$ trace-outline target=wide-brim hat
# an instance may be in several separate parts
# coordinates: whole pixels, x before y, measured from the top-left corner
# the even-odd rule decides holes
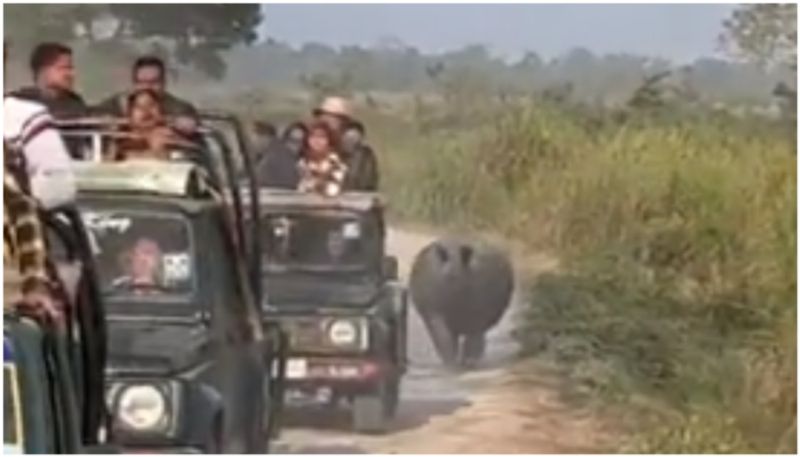
[[[318,107],[313,110],[314,115],[328,114],[337,116],[348,119],[352,117],[353,112],[351,104],[345,99],[341,97],[326,97]]]

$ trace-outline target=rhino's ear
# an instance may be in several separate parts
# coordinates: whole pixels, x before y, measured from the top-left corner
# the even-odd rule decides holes
[[[459,247],[459,251],[461,258],[462,265],[466,266],[470,266],[474,256],[474,251],[472,247],[468,245],[463,245]]]
[[[434,247],[437,256],[442,263],[447,263],[449,260],[449,255],[447,251],[442,245],[437,243]]]

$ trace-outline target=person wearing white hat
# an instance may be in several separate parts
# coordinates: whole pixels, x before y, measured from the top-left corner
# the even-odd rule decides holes
[[[352,118],[353,112],[352,107],[349,101],[341,97],[326,97],[318,107],[313,110],[314,117],[324,122],[337,132],[341,134]]]
[[[350,171],[345,182],[345,189],[360,191],[378,191],[379,177],[377,160],[373,149],[363,141],[364,131],[363,125],[354,118],[352,105],[346,98],[335,96],[325,98],[322,102],[312,113],[314,117],[330,126],[341,140],[349,137],[351,133],[355,133],[359,138],[355,141],[345,141],[348,146],[341,149],[342,157]]]

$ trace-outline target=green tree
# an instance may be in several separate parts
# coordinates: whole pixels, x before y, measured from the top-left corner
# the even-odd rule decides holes
[[[182,64],[193,66],[217,79],[225,75],[226,66],[221,54],[238,44],[252,44],[257,38],[256,29],[262,19],[259,5],[237,4],[205,4],[201,5],[173,4],[27,5],[6,5],[5,12],[5,23],[8,37],[13,41],[20,43],[23,49],[43,40],[67,41],[81,39],[94,43],[116,42],[120,45],[143,42],[172,55]]]
[[[80,4],[9,4],[4,6],[4,24],[6,36],[12,40],[16,45],[28,47],[37,42],[48,40],[62,41],[69,40],[80,34],[81,29],[91,30],[90,24],[96,19],[102,16],[107,9],[106,5]]]
[[[797,4],[755,4],[743,6],[732,13],[731,17],[724,22],[724,32],[720,38],[723,45],[732,55],[746,60],[755,62],[763,66],[785,65],[796,71],[797,47]]]
[[[162,38],[174,44],[173,51],[179,62],[185,64],[190,64],[216,78],[224,76],[226,67],[220,53],[240,43],[251,44],[257,39],[256,27],[260,24],[262,18],[259,5],[242,4],[211,4],[201,5],[179,4],[147,5],[111,4],[110,12],[124,24],[121,29],[132,39],[143,39]]]

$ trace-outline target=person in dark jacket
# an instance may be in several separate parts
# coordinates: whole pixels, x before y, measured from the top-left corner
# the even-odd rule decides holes
[[[258,163],[264,159],[266,152],[273,141],[277,140],[277,129],[271,123],[264,121],[254,121],[251,128],[250,141],[250,145],[251,155],[254,163]]]
[[[131,74],[133,87],[131,91],[116,94],[106,99],[95,108],[95,112],[117,117],[123,117],[128,111],[127,103],[130,93],[143,90],[150,90],[160,95],[166,117],[191,117],[196,118],[198,114],[196,108],[191,104],[169,93],[167,89],[166,67],[163,60],[154,56],[144,56],[137,59],[134,63]]]
[[[307,133],[307,128],[302,122],[295,122],[287,127],[278,141],[271,141],[265,150],[257,166],[257,173],[259,185],[263,187],[286,189],[297,189],[300,178],[299,174],[298,165],[301,150],[304,144]]]
[[[313,111],[314,118],[326,123],[337,132],[338,136],[344,139],[346,146],[341,149],[342,157],[349,171],[345,185],[345,189],[359,191],[377,191],[379,186],[379,174],[377,160],[374,150],[364,142],[364,126],[353,118],[351,104],[342,97],[327,97],[320,106]],[[357,141],[351,141],[354,136]]]
[[[377,160],[374,151],[366,142],[365,137],[366,133],[363,124],[356,120],[351,120],[342,132],[341,147],[341,153],[351,171],[347,176],[345,183],[345,188],[349,190],[374,191],[378,191],[379,181],[379,176]]]
[[[298,157],[305,143],[308,132],[308,129],[304,122],[297,121],[287,126],[283,131],[281,139]]]
[[[51,115],[56,119],[66,119],[87,116],[88,108],[82,97],[74,91],[75,75],[72,50],[68,47],[59,43],[42,43],[35,48],[30,59],[30,67],[33,75],[34,85],[13,92],[9,95],[22,99],[37,102],[46,106]]]

